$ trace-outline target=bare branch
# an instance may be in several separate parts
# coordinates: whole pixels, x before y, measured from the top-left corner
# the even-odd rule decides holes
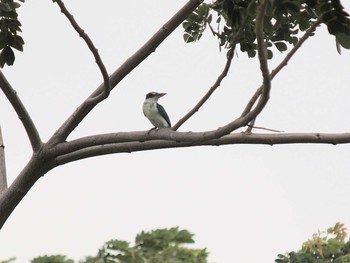
[[[197,104],[182,118],[171,128],[176,131],[179,127],[183,124],[199,110],[210,97],[214,92],[221,84],[223,80],[227,75],[230,68],[231,64],[234,54],[235,49],[238,39],[241,35],[245,27],[248,20],[249,14],[247,14],[237,32],[232,36],[231,47],[227,54],[227,58],[226,63],[222,72],[218,77],[216,81],[213,85]],[[210,29],[214,35],[217,34],[213,29],[209,23],[209,25]],[[249,5],[253,4],[253,1],[249,4]]]
[[[318,144],[330,144],[334,145],[341,144],[350,143],[350,133],[290,133],[268,134],[256,134],[236,133],[224,136],[220,138],[196,143],[190,141],[182,142],[159,140],[141,142],[137,141],[126,143],[111,143],[96,145],[59,156],[56,159],[56,165],[61,165],[78,160],[102,155],[120,153],[129,153],[157,149],[203,146],[215,146],[239,144],[264,144],[268,145],[287,144],[303,144],[307,143]]]
[[[95,61],[99,68],[103,77],[104,83],[104,89],[97,96],[90,98],[90,103],[95,105],[109,96],[110,90],[110,84],[109,75],[104,64],[103,63],[97,49],[94,44],[90,38],[85,32],[78,24],[74,18],[71,14],[67,9],[64,4],[61,0],[54,0],[58,5],[60,7],[61,11],[67,18],[80,37],[82,37],[85,42],[92,53],[95,59]]]
[[[247,126],[252,129],[258,129],[268,131],[280,133],[285,132],[283,131],[274,129],[262,127],[257,126],[253,126],[250,124]],[[254,121],[253,119],[252,123]],[[251,132],[251,130],[248,131]]]
[[[247,128],[245,132],[248,133],[252,133],[252,130],[254,127],[255,122],[256,118],[255,118],[251,121],[250,122],[247,126]]]
[[[193,109],[192,109],[182,118],[171,128],[176,131],[180,126],[184,123],[197,112],[210,97],[214,92],[221,84],[222,80],[226,77],[231,65],[232,60],[234,55],[234,48],[231,48],[228,52],[227,56],[227,60],[224,68],[222,72],[218,77],[215,83],[201,99],[195,106]]]
[[[5,155],[4,148],[4,144],[1,130],[1,126],[0,128],[0,196],[7,188],[7,183],[6,168]]]
[[[189,15],[199,6],[202,1],[200,0],[190,0],[165,24],[137,51],[120,66],[110,77],[111,90],[126,76],[155,50],[187,17]],[[104,87],[102,83],[90,96],[82,105],[78,107],[74,113],[66,120],[49,141],[49,143],[56,143],[64,141],[69,135],[85,117],[95,106],[88,103],[87,102],[92,98],[99,94]]]
[[[1,70],[0,72],[0,87],[4,93],[14,109],[15,110],[25,129],[31,144],[32,148],[34,152],[38,151],[41,148],[42,144],[40,137],[35,125],[19,97],[18,97],[16,92],[12,87],[3,74]]]

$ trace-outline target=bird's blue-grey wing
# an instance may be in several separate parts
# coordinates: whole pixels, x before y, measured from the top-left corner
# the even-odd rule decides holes
[[[159,112],[165,119],[169,125],[169,127],[171,127],[171,123],[169,118],[165,110],[162,105],[158,104],[157,103],[157,108]]]

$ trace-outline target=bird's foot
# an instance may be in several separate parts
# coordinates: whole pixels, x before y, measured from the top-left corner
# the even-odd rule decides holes
[[[151,131],[157,129],[157,127],[154,127],[150,129],[147,133],[149,135]]]

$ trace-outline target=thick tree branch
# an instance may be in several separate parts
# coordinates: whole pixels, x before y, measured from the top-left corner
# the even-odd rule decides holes
[[[31,144],[32,148],[34,152],[38,151],[42,145],[42,141],[41,140],[38,132],[35,125],[19,97],[18,97],[16,92],[12,87],[3,74],[1,70],[0,73],[0,87],[4,93],[14,109],[15,110],[25,129]]]
[[[0,230],[3,225],[16,207],[38,179],[42,176],[48,171],[54,167],[52,161],[46,159],[42,151],[33,154],[31,159],[7,190],[3,192],[0,196]]]
[[[187,17],[189,15],[199,6],[202,0],[190,0],[165,24],[137,51],[118,68],[110,77],[111,90],[126,76],[137,66],[151,54]],[[99,94],[104,88],[104,84],[101,84],[82,105],[78,107],[74,113],[66,120],[49,141],[49,143],[56,143],[64,141],[69,135],[95,106],[87,103],[89,100]]]
[[[1,126],[0,129],[0,196],[7,188],[7,184],[6,167],[4,145],[1,129]]]
[[[230,133],[239,128],[245,126],[261,112],[265,106],[269,98],[270,84],[270,76],[267,64],[267,52],[265,42],[263,35],[263,20],[265,11],[268,1],[266,0],[260,7],[256,21],[256,31],[258,46],[258,53],[261,70],[263,77],[263,92],[261,97],[255,108],[246,115],[235,120],[221,128],[211,131],[194,133],[190,132],[184,133],[167,130],[163,130],[148,132],[146,137],[145,133],[139,133],[137,140],[142,141],[149,140],[151,135],[154,134],[154,139],[172,140],[178,142],[191,142],[193,144],[219,138]],[[53,155],[57,156],[80,149],[84,151],[83,147],[86,147],[83,140],[81,144],[74,142],[70,144],[66,143],[59,145],[53,149]],[[91,141],[96,142],[96,138],[92,138]],[[124,139],[128,136],[126,133]],[[86,144],[90,142],[85,141]],[[97,144],[96,147],[100,147]]]
[[[89,146],[76,151],[59,156],[56,159],[56,165],[61,165],[78,160],[86,158],[109,154],[122,153],[122,152],[129,153],[157,149],[203,146],[215,146],[239,144],[264,144],[268,145],[287,144],[304,144],[308,143],[317,144],[330,144],[334,145],[341,144],[350,143],[350,133],[290,133],[268,134],[252,134],[240,133],[230,134],[217,139],[210,140],[202,142],[194,143],[190,141],[181,142],[160,140],[156,140],[141,142],[136,140],[142,136],[141,134],[136,134],[133,142],[122,142],[123,133],[118,134],[106,134],[102,137],[96,138],[98,144]],[[114,144],[113,140],[119,142]],[[99,143],[104,142],[103,145]]]
[[[74,129],[95,106],[89,102],[104,91],[105,87],[105,83],[101,84],[96,90],[66,121],[56,132],[46,144],[42,143],[36,130],[34,125],[21,102],[14,91],[0,71],[0,85],[22,121],[25,127],[34,149],[34,153],[30,161],[10,186],[0,197],[0,229],[7,219],[22,199],[39,178],[57,165],[55,158],[54,146],[65,140]],[[111,84],[111,88],[115,87],[121,80],[154,51],[159,44],[190,14],[201,2],[201,0],[189,0],[187,4],[170,19],[152,38],[112,74],[109,80]]]
[[[93,105],[95,105],[109,96],[110,90],[110,84],[109,75],[103,62],[99,54],[97,49],[94,44],[90,38],[85,32],[78,24],[74,18],[71,14],[67,9],[64,4],[61,0],[54,0],[58,5],[60,7],[61,11],[67,18],[80,37],[82,37],[85,42],[92,53],[95,59],[95,61],[99,68],[103,77],[104,83],[104,88],[97,96],[90,98],[89,102]]]

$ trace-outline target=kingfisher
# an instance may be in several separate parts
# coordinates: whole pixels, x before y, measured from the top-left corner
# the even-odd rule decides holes
[[[169,128],[171,127],[171,123],[169,118],[165,110],[162,105],[158,104],[157,102],[159,98],[167,94],[165,93],[149,92],[146,96],[145,100],[143,104],[143,112],[144,114],[155,127],[156,128]]]

